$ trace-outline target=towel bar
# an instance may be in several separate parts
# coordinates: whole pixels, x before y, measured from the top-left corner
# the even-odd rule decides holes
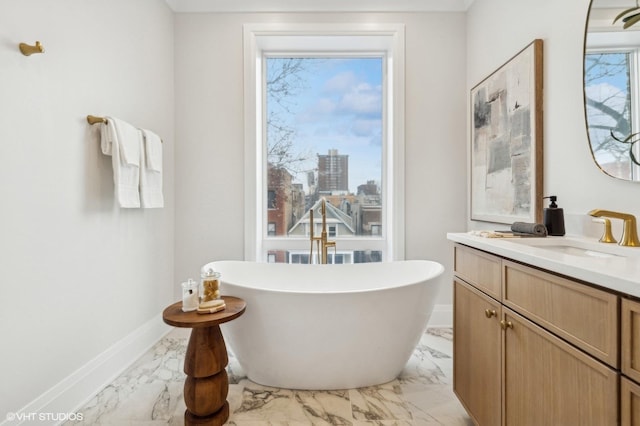
[[[86,118],[88,123],[92,125],[100,123],[104,123],[107,124],[108,122],[108,120],[106,118],[97,116],[89,115],[88,114]],[[164,142],[161,138],[161,142],[163,143]]]

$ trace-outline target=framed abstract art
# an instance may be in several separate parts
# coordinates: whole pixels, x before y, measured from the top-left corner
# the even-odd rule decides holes
[[[543,80],[543,40],[536,39],[499,68],[471,89],[471,149],[470,208],[472,220],[511,224],[516,221],[541,222],[542,202],[543,118],[542,110]]]

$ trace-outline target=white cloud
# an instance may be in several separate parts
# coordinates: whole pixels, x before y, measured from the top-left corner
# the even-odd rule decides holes
[[[382,89],[380,85],[375,86],[358,79],[355,73],[351,71],[346,71],[338,74],[327,80],[322,89],[323,94],[303,111],[297,115],[297,123],[301,125],[309,125],[329,128],[331,133],[337,133],[341,127],[346,134],[373,140],[380,131],[382,115]]]
[[[337,107],[336,103],[332,100],[328,98],[319,98],[316,102],[303,112],[297,115],[297,123],[312,123],[325,120],[327,116],[331,116],[335,111]]]
[[[381,126],[381,119],[356,119],[353,123],[351,128],[351,132],[357,136],[371,136],[375,134],[380,132]]]
[[[313,112],[320,114],[330,114],[334,112],[336,108],[335,102],[330,99],[326,98],[321,98],[317,102],[312,109]]]
[[[347,71],[338,74],[332,78],[327,81],[324,86],[324,90],[329,93],[340,93],[345,92],[351,89],[357,82],[355,74],[351,71]]]
[[[366,83],[362,83],[351,87],[350,91],[344,94],[339,104],[339,110],[345,112],[351,112],[355,114],[363,114],[367,115],[376,114],[380,114],[382,109],[382,95],[380,86],[374,87]]]

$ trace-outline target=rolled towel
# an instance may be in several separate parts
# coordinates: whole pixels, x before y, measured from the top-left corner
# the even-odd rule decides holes
[[[542,224],[538,223],[514,222],[511,226],[511,230],[515,233],[528,234],[541,237],[547,237],[547,231],[546,227]]]

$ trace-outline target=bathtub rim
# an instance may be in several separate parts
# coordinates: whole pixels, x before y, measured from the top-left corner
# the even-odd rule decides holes
[[[382,262],[376,262],[375,265],[411,263],[426,263],[434,266],[429,275],[417,280],[396,285],[377,288],[349,289],[343,290],[309,289],[311,290],[293,289],[279,289],[260,287],[227,281],[223,274],[220,279],[222,285],[229,285],[252,290],[273,293],[300,294],[300,295],[313,294],[321,295],[369,293],[387,291],[395,289],[417,285],[435,280],[443,275],[445,270],[444,266],[439,262],[431,260],[417,259],[411,260],[402,260]],[[325,268],[346,266],[358,268],[365,267],[372,264],[366,263],[360,263],[358,264],[324,265],[318,264],[309,265],[295,264],[272,264],[275,265],[286,265],[298,267],[309,266],[319,268]],[[246,263],[256,263],[270,265],[269,263],[252,261],[236,260],[218,260],[209,262],[202,266],[201,270],[205,270],[208,265],[214,265],[217,263],[229,263],[233,264]]]

